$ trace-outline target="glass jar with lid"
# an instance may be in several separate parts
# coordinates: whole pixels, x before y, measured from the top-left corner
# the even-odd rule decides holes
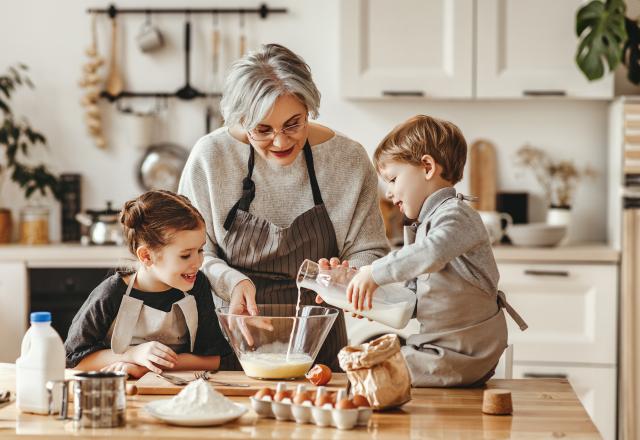
[[[25,206],[20,211],[20,243],[25,244],[49,244],[49,208],[44,206]]]

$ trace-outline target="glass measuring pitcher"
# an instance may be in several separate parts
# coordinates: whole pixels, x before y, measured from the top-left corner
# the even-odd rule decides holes
[[[357,269],[341,267],[323,269],[315,262],[307,259],[301,264],[297,277],[297,286],[316,292],[326,303],[363,316],[397,329],[405,328],[413,314],[416,302],[416,295],[409,289],[399,284],[392,284],[381,286],[374,292],[371,310],[356,311],[352,304],[347,301],[347,287],[352,278],[357,274]]]

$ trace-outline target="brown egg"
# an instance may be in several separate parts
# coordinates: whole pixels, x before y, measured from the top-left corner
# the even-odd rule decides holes
[[[331,404],[329,405],[333,406],[333,401],[332,396],[328,394],[325,394],[317,398],[315,402],[315,406],[320,407],[321,407],[326,404]]]
[[[353,398],[353,404],[357,407],[370,407],[370,404],[368,400],[365,396],[359,394],[355,394]]]
[[[331,379],[332,374],[330,369],[328,366],[321,364],[317,364],[309,370],[305,376],[312,383],[317,386],[321,386],[327,384]]]
[[[313,400],[309,391],[302,391],[294,396],[293,402],[296,404],[302,404],[306,401],[313,401]]]
[[[257,391],[255,395],[253,396],[257,399],[261,399],[266,396],[272,397],[273,399],[273,390],[267,387],[264,387]]]
[[[283,390],[285,391],[280,391],[276,393],[274,397],[274,401],[279,402],[287,398],[291,399],[291,391]]]
[[[337,403],[335,407],[338,409],[352,409],[356,408],[356,407],[352,401],[348,399],[342,399]]]

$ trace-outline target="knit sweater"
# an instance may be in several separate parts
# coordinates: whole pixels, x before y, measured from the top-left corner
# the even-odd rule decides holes
[[[337,133],[330,139],[312,147],[315,170],[322,197],[336,234],[340,254],[325,256],[349,260],[351,266],[357,267],[368,264],[386,254],[389,250],[378,202],[376,173],[364,148],[342,134]],[[193,148],[184,169],[179,186],[179,193],[186,195],[204,217],[208,234],[211,239],[206,241],[204,262],[201,269],[208,277],[216,295],[228,301],[232,290],[240,281],[248,279],[246,275],[232,268],[217,254],[216,245],[226,254],[224,240],[227,232],[223,225],[229,211],[241,196],[243,179],[246,175],[250,146],[232,137],[227,127],[222,127],[200,139]],[[253,176],[257,193],[249,209],[251,214],[265,219],[279,227],[287,227],[300,215],[315,206],[304,156],[301,151],[293,163],[284,166],[268,161],[256,154]]]

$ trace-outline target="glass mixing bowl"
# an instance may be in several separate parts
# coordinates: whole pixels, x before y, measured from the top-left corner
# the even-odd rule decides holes
[[[218,308],[216,311],[223,333],[233,349],[246,375],[254,378],[265,379],[293,379],[303,376],[312,365],[339,312],[335,309],[318,306],[301,306],[296,317],[296,304],[260,304],[258,316],[239,315],[230,313],[229,307]]]

